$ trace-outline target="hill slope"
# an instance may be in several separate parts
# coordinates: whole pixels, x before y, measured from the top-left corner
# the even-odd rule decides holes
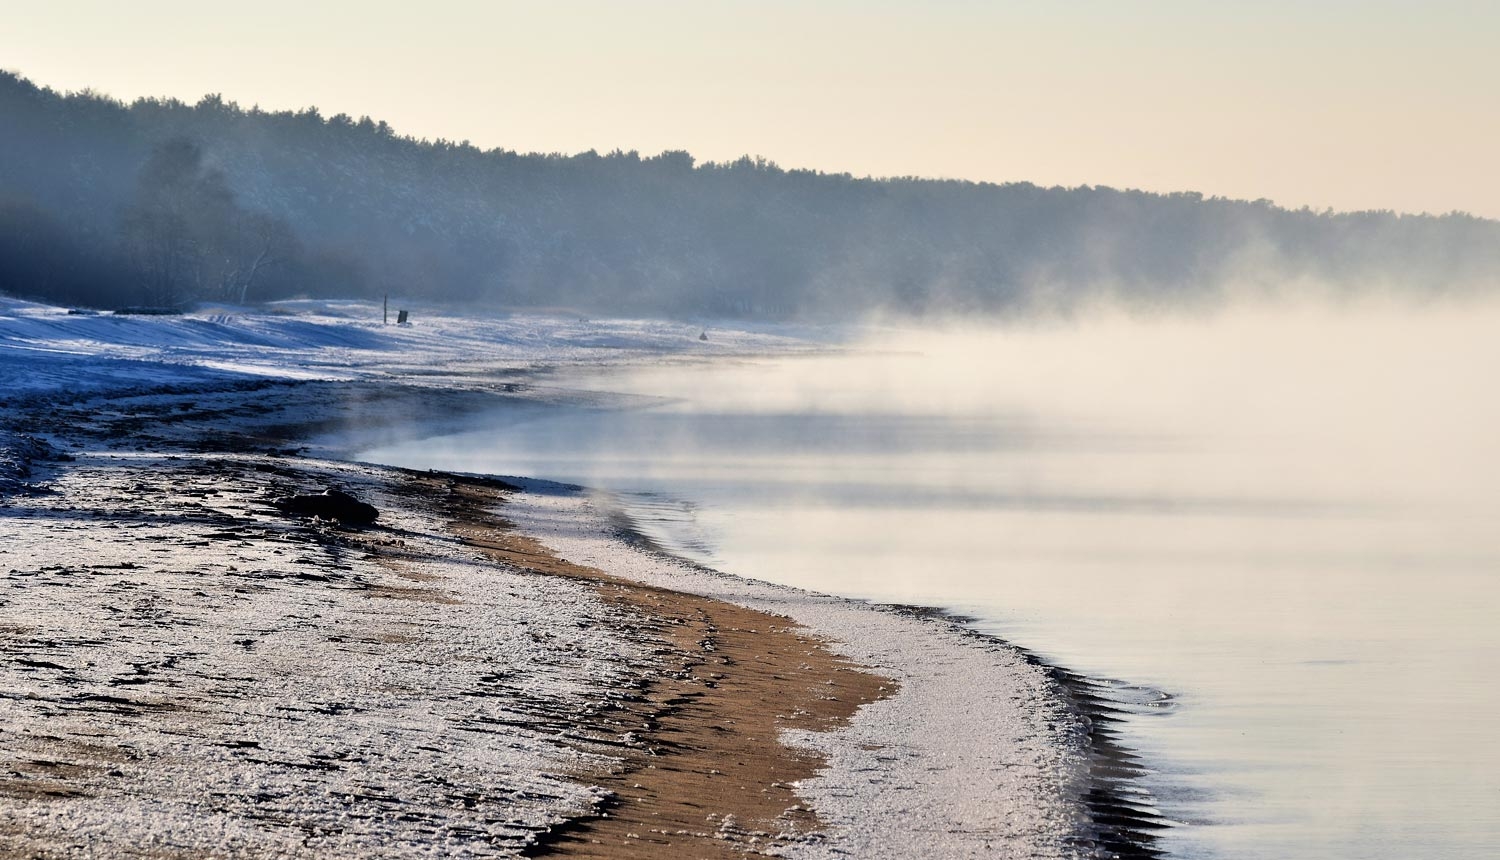
[[[1420,290],[1467,289],[1500,281],[1500,223],[1458,214],[1440,217],[1279,209],[1271,204],[1092,187],[1057,188],[911,179],[866,179],[781,168],[759,159],[699,165],[685,152],[534,155],[403,137],[370,118],[247,110],[210,95],[195,105],[154,99],[125,104],[92,93],[60,94],[0,72],[0,291],[97,305],[381,293],[514,306],[569,306],[592,312],[763,317],[844,315],[877,308],[907,312],[1007,310],[1110,291],[1147,302],[1200,301],[1233,284],[1313,280],[1349,290],[1387,283]]]

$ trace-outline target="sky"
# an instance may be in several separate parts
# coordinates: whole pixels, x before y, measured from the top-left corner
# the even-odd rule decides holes
[[[1272,200],[1290,207],[1444,212],[1460,210],[1500,219],[1500,4],[1487,0],[1212,0],[1070,0],[1066,2],[678,0],[342,2],[267,0],[232,5],[178,0],[58,0],[8,5],[0,33],[0,66],[58,90],[94,89],[120,98],[171,96],[192,102],[208,92],[267,109],[306,108],[386,120],[402,133],[530,152],[686,149],[703,161],[758,154],[786,167],[879,176],[910,175],[1049,185],[1101,185]]]

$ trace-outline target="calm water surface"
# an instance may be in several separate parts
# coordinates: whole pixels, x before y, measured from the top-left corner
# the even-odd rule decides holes
[[[1500,850],[1500,747],[1495,737],[1500,557],[1500,412],[1492,376],[1500,364],[1500,313],[1473,308],[1244,312],[1207,319],[1145,322],[1111,318],[1067,325],[938,333],[887,333],[851,354],[573,374],[547,384],[641,395],[637,408],[523,407],[487,416],[482,428],[363,453],[364,458],[410,466],[547,477],[615,490],[649,532],[678,551],[733,573],[851,596],[941,606],[981,619],[975,624],[1079,671],[1169,690],[1177,705],[1128,724],[1125,737],[1154,767],[1149,783],[1172,827],[1163,844],[1179,857],[1477,858]]]

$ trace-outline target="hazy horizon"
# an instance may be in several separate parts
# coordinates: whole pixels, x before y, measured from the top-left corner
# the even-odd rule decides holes
[[[1174,2],[995,8],[968,2],[790,5],[436,3],[418,17],[390,7],[272,2],[205,15],[187,3],[159,0],[122,7],[93,2],[14,9],[0,38],[0,66],[62,92],[90,89],[124,100],[166,96],[191,103],[210,93],[268,110],[317,109],[388,121],[401,134],[525,152],[686,150],[703,160],[726,161],[749,153],[791,167],[872,176],[916,176],[1071,187],[1090,185],[1273,201],[1290,208],[1500,215],[1500,178],[1487,165],[1500,140],[1500,118],[1486,90],[1500,75],[1500,57],[1488,49],[1500,9],[1453,0],[1437,3],[1196,5]]]

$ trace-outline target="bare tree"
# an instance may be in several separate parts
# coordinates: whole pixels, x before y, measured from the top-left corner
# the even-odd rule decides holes
[[[236,219],[234,240],[228,251],[220,284],[221,293],[228,299],[245,304],[258,276],[265,270],[286,262],[298,253],[299,247],[291,231],[284,222],[267,214],[254,212],[241,212]]]

